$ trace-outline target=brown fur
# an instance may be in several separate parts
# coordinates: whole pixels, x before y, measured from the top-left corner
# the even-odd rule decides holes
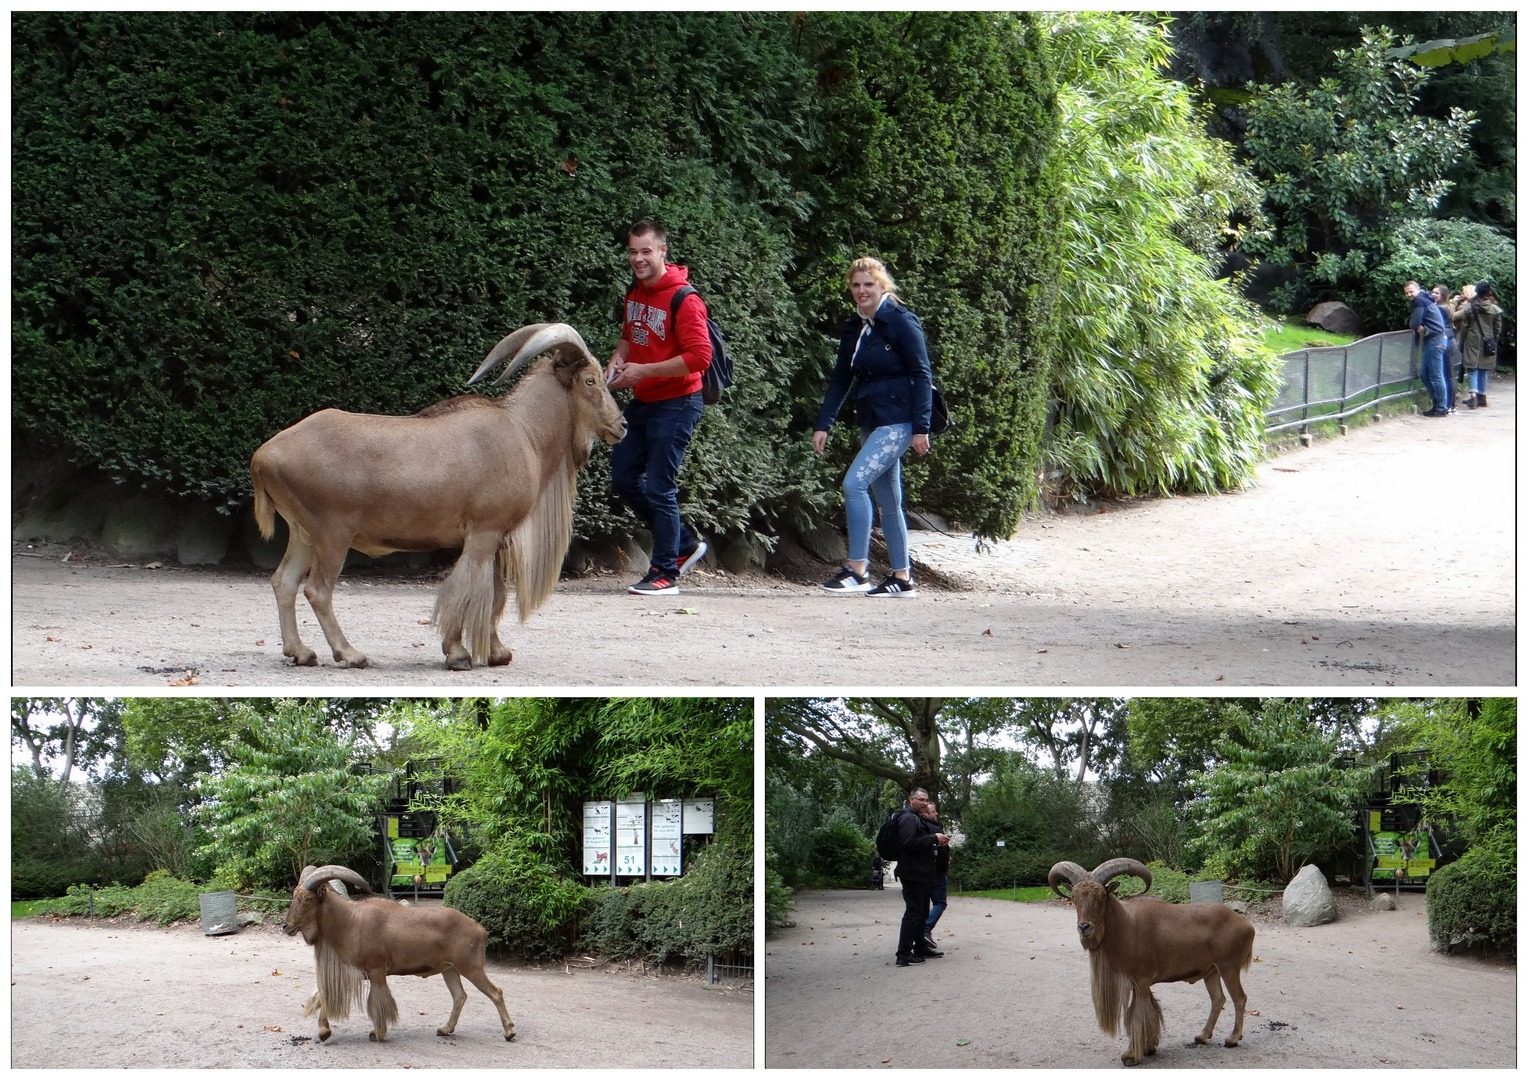
[[[515,1032],[500,989],[488,979],[484,968],[487,934],[480,924],[452,908],[410,908],[377,898],[352,901],[327,886],[334,877],[366,890],[365,881],[344,867],[306,868],[297,888],[282,928],[289,935],[299,934],[314,947],[318,988],[305,1005],[304,1016],[318,1012],[320,1041],[330,1038],[329,1019],[348,1019],[352,1005],[359,1004],[362,977],[371,985],[365,1006],[372,1023],[371,1040],[384,1042],[389,1026],[398,1023],[398,1006],[386,982],[389,975],[443,976],[454,1001],[451,1016],[437,1034],[452,1035],[467,998],[460,981],[463,975],[496,1005],[506,1040],[512,1040]]]
[[[549,598],[569,542],[577,471],[586,464],[594,438],[615,442],[624,434],[624,419],[604,383],[602,371],[571,327],[550,327],[551,335],[565,333],[504,398],[458,395],[403,418],[322,411],[271,438],[251,458],[255,518],[263,536],[272,536],[277,512],[291,527],[287,551],[271,580],[281,622],[284,654],[300,665],[316,665],[318,656],[299,637],[295,605],[299,590],[308,598],[336,661],[363,668],[368,658],[346,640],[333,610],[332,597],[346,553],[351,547],[370,555],[461,545],[462,555],[438,594],[434,615],[449,668],[508,663],[512,654],[497,638],[497,624],[512,580],[522,623]],[[491,358],[525,345],[539,326],[523,328],[496,346]]]
[[[1206,1044],[1211,1038],[1225,999],[1221,986],[1223,978],[1236,1010],[1235,1028],[1224,1044],[1235,1047],[1241,1040],[1246,1000],[1239,974],[1251,966],[1255,930],[1249,922],[1223,905],[1173,905],[1145,895],[1121,902],[1108,880],[1122,873],[1142,873],[1149,884],[1149,871],[1130,860],[1113,860],[1089,874],[1074,863],[1059,863],[1050,871],[1053,890],[1062,878],[1072,882],[1070,899],[1075,909],[1080,941],[1089,956],[1093,1002],[1098,1026],[1112,1037],[1123,1027],[1131,1042],[1121,1061],[1130,1066],[1155,1053],[1161,1038],[1162,1011],[1150,987],[1157,982],[1204,981],[1212,1004],[1208,1022],[1195,1041]]]

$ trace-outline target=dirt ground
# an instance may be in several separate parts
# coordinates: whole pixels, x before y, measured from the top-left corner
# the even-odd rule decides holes
[[[441,978],[394,977],[389,980],[401,1017],[382,1045],[367,1041],[370,1024],[361,1011],[331,1023],[335,1033],[326,1044],[317,1043],[317,1017],[303,1019],[302,1008],[313,988],[313,949],[271,927],[251,927],[236,935],[206,937],[195,924],[164,928],[118,920],[89,924],[33,918],[11,920],[11,1068],[606,1068],[752,1068],[754,993],[736,986],[707,988],[702,977],[663,975],[603,963],[595,967],[529,966],[489,960],[488,976],[503,990],[517,1036],[505,1043],[493,1004],[467,983],[468,1000],[454,1036],[443,1038],[434,1032],[450,1015],[450,994]]]
[[[935,933],[944,956],[907,969],[892,966],[903,903],[894,882],[884,891],[799,892],[792,927],[774,931],[765,949],[765,1065],[784,1068],[1119,1068],[1128,1037],[1111,1038],[1097,1027],[1090,998],[1088,964],[1077,938],[1072,908],[1057,900],[1022,903],[953,895]],[[1141,1068],[1514,1068],[1517,1060],[1516,968],[1508,962],[1439,954],[1428,947],[1424,896],[1404,892],[1398,911],[1372,912],[1361,897],[1340,897],[1338,921],[1318,927],[1291,929],[1274,914],[1255,915],[1255,962],[1242,979],[1248,995],[1243,1041],[1234,1049],[1222,1045],[1235,1020],[1229,999],[1210,1045],[1193,1044],[1210,1011],[1204,984],[1163,984],[1154,988],[1164,1013],[1161,1048]]]
[[[501,632],[516,654],[510,667],[448,673],[429,625],[434,583],[422,578],[344,577],[334,605],[348,636],[372,661],[366,670],[335,667],[305,602],[297,603],[305,640],[320,650],[319,668],[295,668],[283,658],[269,576],[256,570],[160,568],[60,561],[66,550],[13,546],[13,684],[28,688],[182,684],[189,670],[198,686],[310,687],[333,692],[364,686],[812,686],[859,687],[1262,686],[1399,687],[1515,685],[1515,387],[1505,380],[1493,385],[1491,409],[1441,418],[1394,417],[1268,460],[1248,490],[1228,495],[1135,501],[1092,514],[1054,516],[1024,524],[1015,538],[979,555],[969,539],[919,533],[914,556],[958,585],[897,602],[833,596],[797,581],[692,574],[679,597],[645,599],[624,594],[632,575],[563,582],[549,603],[523,627],[506,618]]]

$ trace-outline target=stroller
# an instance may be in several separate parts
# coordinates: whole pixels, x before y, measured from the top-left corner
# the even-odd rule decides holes
[[[884,890],[885,863],[878,857],[873,862],[871,882],[870,888],[873,890]]]

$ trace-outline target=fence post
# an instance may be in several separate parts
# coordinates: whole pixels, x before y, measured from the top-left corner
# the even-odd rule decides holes
[[[1348,434],[1347,413],[1347,405],[1349,389],[1349,348],[1344,345],[1343,352],[1342,379],[1342,388],[1340,401],[1339,430],[1342,435]]]
[[[1308,349],[1304,353],[1304,364],[1302,394],[1302,421],[1299,432],[1299,439],[1302,444],[1308,446],[1312,440],[1309,430],[1309,419],[1311,372],[1310,360],[1312,355]]]
[[[94,912],[94,891],[92,887],[89,893],[89,921],[93,922]]]

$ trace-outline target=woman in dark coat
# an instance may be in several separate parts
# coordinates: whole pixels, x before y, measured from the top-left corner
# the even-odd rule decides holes
[[[932,405],[932,373],[921,323],[896,297],[895,285],[880,260],[864,257],[853,262],[846,277],[857,310],[846,322],[835,367],[813,433],[814,450],[823,453],[828,432],[853,383],[857,386],[856,411],[861,430],[861,448],[843,482],[849,541],[849,560],[843,570],[820,586],[830,592],[862,592],[874,597],[915,597],[901,497],[900,461],[909,446],[918,454],[928,453]],[[871,588],[868,561],[873,514],[871,496],[881,512],[882,527],[891,561],[891,574]]]
[[[1464,403],[1467,408],[1487,408],[1489,379],[1496,366],[1497,356],[1495,351],[1485,352],[1485,341],[1499,341],[1502,328],[1502,310],[1495,302],[1494,290],[1490,281],[1482,281],[1475,286],[1468,303],[1453,314],[1452,318],[1463,359],[1463,365],[1473,393]]]

